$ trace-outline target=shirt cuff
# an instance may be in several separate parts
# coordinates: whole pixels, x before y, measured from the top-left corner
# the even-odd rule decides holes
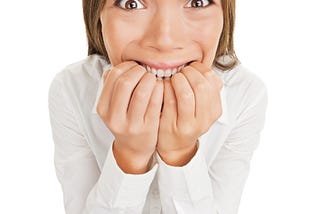
[[[111,145],[108,152],[98,184],[102,194],[106,203],[113,207],[132,207],[145,202],[151,183],[156,173],[158,168],[158,164],[154,163],[151,169],[147,172],[143,174],[127,174],[123,172],[117,164],[112,151],[112,145]]]
[[[198,147],[197,151],[193,158],[184,166],[180,167],[172,166],[168,165],[163,161],[158,153],[156,155],[157,160],[159,164],[158,175],[158,184],[161,191],[161,195],[165,198],[173,198],[177,200],[190,201],[198,201],[205,198],[212,196],[212,191],[210,178],[208,172],[208,168],[204,156],[201,151],[200,143],[196,146]],[[198,140],[201,142],[201,139]]]

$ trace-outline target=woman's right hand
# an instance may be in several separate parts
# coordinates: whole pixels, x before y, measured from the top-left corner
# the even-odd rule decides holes
[[[162,80],[157,80],[155,76],[147,71],[144,67],[133,61],[129,61],[116,65],[112,70],[105,72],[103,89],[98,102],[96,111],[113,134],[115,138],[113,146],[113,152],[118,165],[125,173],[136,174],[145,173],[148,169],[148,164],[151,159],[152,155],[156,148],[159,124],[163,95],[163,85]]]

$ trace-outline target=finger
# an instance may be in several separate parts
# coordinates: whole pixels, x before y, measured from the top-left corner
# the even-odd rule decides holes
[[[145,68],[139,65],[135,66],[131,69],[120,76],[117,80],[115,84],[114,89],[110,103],[110,113],[112,116],[117,118],[126,120],[127,116],[127,112],[131,97],[135,88],[144,74],[147,72]]]
[[[100,112],[105,112],[103,113],[107,114],[112,96],[114,88],[114,85],[116,81],[119,77],[121,75],[125,72],[138,65],[137,63],[130,61],[131,62],[128,61],[120,64],[109,71],[105,73],[105,78],[103,88],[99,98],[98,106],[101,109]]]
[[[103,82],[105,82],[107,77],[109,76],[110,72],[111,69],[107,69],[109,70],[104,71],[102,76]]]
[[[188,81],[182,73],[176,73],[171,79],[172,87],[174,91],[177,101],[177,120],[183,123],[185,121],[189,121],[193,119],[194,119],[195,105],[195,100],[193,92],[191,87]]]
[[[163,81],[159,79],[157,79],[156,82],[154,89],[153,89],[151,97],[149,101],[147,109],[145,115],[145,123],[149,124],[152,123],[158,125],[159,125],[159,122],[161,111],[163,99],[164,89]]]
[[[208,80],[210,88],[208,89],[212,92],[208,93],[209,98],[206,98],[209,100],[209,104],[208,115],[216,115],[217,109],[220,108],[221,103],[220,92],[223,86],[223,82],[221,78],[211,69],[210,69],[202,63],[196,62],[190,64],[190,66],[200,71],[202,71],[203,76]],[[200,119],[204,121],[206,121],[204,120],[209,118],[206,118]]]
[[[203,76],[211,83],[211,85],[219,90],[223,87],[223,82],[222,80],[213,70],[202,63],[198,62],[194,62],[190,64],[190,66],[195,68],[196,70],[200,71]]]
[[[208,80],[197,70],[194,67],[188,66],[182,70],[182,72],[188,81],[193,91],[193,92],[195,99],[195,113],[194,117],[203,122],[204,116],[209,109],[208,108],[208,104],[207,104],[210,98],[210,93],[212,93],[213,92],[209,90],[210,88]]]
[[[206,73],[207,72],[211,72],[212,70],[211,68],[202,63],[198,61],[194,61],[196,62],[192,62],[189,66],[193,67],[197,70],[202,74]]]
[[[149,101],[151,95],[154,87],[156,83],[156,77],[152,74],[148,72],[145,72],[143,76],[134,90],[129,104],[127,116],[129,121],[135,121],[144,122],[144,117]]]
[[[161,115],[161,119],[168,123],[168,124],[176,126],[177,112],[177,103],[175,93],[172,87],[172,85],[170,79],[164,79],[163,82],[164,88],[163,101],[163,105]]]

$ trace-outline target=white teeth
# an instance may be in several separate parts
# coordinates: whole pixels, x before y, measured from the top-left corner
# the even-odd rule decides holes
[[[155,75],[157,75],[157,70],[153,68],[151,69],[151,73],[153,73]]]
[[[166,77],[170,77],[176,73],[181,71],[186,65],[185,63],[184,65],[182,65],[178,67],[172,69],[168,69],[162,70],[164,69],[159,69],[151,68],[151,67],[147,65],[143,65],[146,69],[149,72],[153,74],[157,77],[161,78]]]
[[[162,69],[158,69],[160,70],[157,70],[157,77],[164,77],[164,71]]]
[[[174,68],[172,72],[172,74],[173,76],[176,72],[177,74],[177,68]],[[179,69],[179,71],[180,71],[180,70]]]
[[[170,69],[166,69],[164,73],[164,77],[170,77],[172,75],[172,71]]]

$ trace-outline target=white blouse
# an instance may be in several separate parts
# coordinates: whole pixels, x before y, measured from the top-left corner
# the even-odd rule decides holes
[[[68,66],[63,70],[56,74],[50,86],[48,97],[50,120],[55,148],[54,161],[57,177],[62,186],[65,210],[67,214],[147,213],[156,214],[160,213],[171,214],[196,214],[236,214],[245,182],[247,178],[252,155],[258,144],[260,133],[264,125],[267,102],[267,94],[265,85],[258,77],[239,64],[233,69],[227,72],[214,70],[223,79],[224,85],[221,91],[222,106],[223,112],[221,116],[204,135],[199,138],[198,151],[188,164],[182,167],[175,167],[167,165],[160,159],[158,154],[154,154],[154,163],[152,169],[144,174],[135,175],[124,173],[118,166],[114,158],[112,150],[113,136],[96,112],[96,107],[103,85],[102,75],[111,65],[106,62],[104,58],[98,55],[92,55],[79,62]]]

